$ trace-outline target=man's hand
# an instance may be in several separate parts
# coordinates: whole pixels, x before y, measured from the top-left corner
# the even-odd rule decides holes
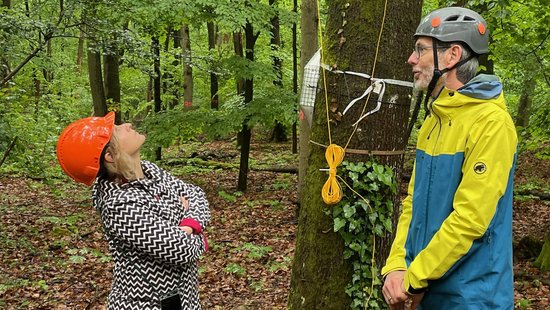
[[[412,310],[416,310],[418,307],[421,301],[424,296],[424,293],[419,293],[421,294],[410,295],[409,303],[409,307],[404,309]]]
[[[406,293],[403,286],[403,281],[405,273],[403,269],[398,271],[394,271],[389,273],[386,277],[383,288],[382,287],[382,292],[386,301],[390,306],[390,310],[398,310],[405,309],[405,302],[409,297]]]

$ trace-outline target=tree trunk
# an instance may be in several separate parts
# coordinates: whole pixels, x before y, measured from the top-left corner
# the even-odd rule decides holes
[[[297,55],[297,25],[295,21],[292,27],[292,42],[293,76],[293,93],[297,95],[298,93],[298,78]],[[292,125],[292,154],[298,154],[298,146],[297,125],[297,121],[295,120]],[[293,12],[297,13],[298,4],[297,6],[297,0],[293,0]],[[298,111],[297,103],[295,103],[295,108],[294,112],[295,116]]]
[[[516,121],[516,126],[528,127],[529,123],[529,119],[531,114],[532,101],[534,92],[536,85],[536,81],[532,76],[524,85],[521,96],[519,102]]]
[[[76,68],[77,72],[80,73],[82,68],[82,62],[84,50],[85,32],[85,25],[84,18],[82,18],[82,22],[79,26],[79,35],[77,51]]]
[[[187,24],[183,24],[181,30],[181,36],[183,53],[184,73],[184,82],[183,86],[184,90],[184,103],[185,107],[191,107],[193,99],[193,79],[191,63],[191,48],[189,32],[189,27]]]
[[[103,57],[104,63],[104,79],[105,95],[108,106],[112,110],[116,111],[115,124],[121,124],[121,109],[120,105],[121,97],[120,88],[119,65],[119,59],[116,48],[111,47],[111,51]]]
[[[539,255],[534,264],[535,266],[539,268],[543,271],[549,271],[550,269],[550,229],[546,234],[543,247]]]
[[[280,28],[280,24],[278,14],[277,14],[271,18],[271,37],[270,42],[272,51],[276,53],[279,51],[281,43]],[[282,60],[275,54],[272,58],[272,67],[276,77],[272,84],[282,88],[283,84],[282,77]],[[272,133],[270,140],[274,142],[283,142],[288,140],[287,135],[286,129],[284,125],[278,121],[276,121]],[[277,0],[269,0],[269,5],[273,7],[277,7]]]
[[[8,59],[2,55],[0,58],[0,81],[4,80],[4,79],[8,74],[10,71],[10,67]],[[2,6],[8,9],[8,10],[11,9],[11,0],[3,0]]]
[[[210,76],[210,86],[211,104],[211,108],[216,110],[219,108],[218,95],[218,79],[217,75],[214,71],[215,68],[211,67]],[[214,22],[207,22],[208,36],[208,44],[211,57],[213,57],[213,52],[216,47],[217,28]]]
[[[108,111],[106,102],[104,86],[102,74],[101,61],[101,57],[100,53],[96,50],[93,42],[89,41],[88,44],[87,58],[89,79],[95,116],[102,116],[106,115]]]
[[[301,5],[301,49],[300,64],[302,80],[303,82],[303,73],[305,65],[318,49],[318,17],[317,0],[302,0]],[[306,170],[307,169],[309,153],[309,140],[311,132],[311,124],[308,123],[307,118],[300,118],[299,127],[299,163],[298,186],[298,196],[300,203],[301,203]]]
[[[244,57],[242,39],[242,33],[240,32],[234,32],[233,35],[233,39],[234,51],[237,57]],[[244,89],[244,79],[240,78],[238,78],[236,82],[236,87],[237,95],[243,95]]]
[[[241,138],[241,144],[240,165],[237,190],[246,191],[247,187],[247,177],[249,166],[249,157],[251,134],[251,130],[248,126],[248,117],[243,121],[241,132],[239,133]],[[245,35],[246,59],[252,63],[254,60],[254,49],[255,43],[259,34],[255,34],[251,23],[247,21],[245,28]],[[244,101],[246,105],[252,101],[253,97],[253,78],[247,78],[244,82]]]
[[[374,62],[385,1],[335,0],[329,3],[327,25],[324,34],[325,48],[322,61],[329,66],[370,75],[376,65],[374,76],[378,78],[388,78],[408,81],[411,77],[411,69],[405,62],[413,42],[412,38],[421,15],[421,0],[389,0],[378,55],[378,60]],[[344,290],[350,279],[352,268],[351,263],[343,258],[344,243],[340,236],[333,232],[332,218],[324,213],[328,207],[322,202],[321,189],[328,175],[318,169],[327,167],[324,148],[312,146],[303,189],[301,209],[299,215],[295,254],[292,272],[291,289],[288,305],[290,309],[340,309],[349,307],[350,299]],[[360,117],[363,104],[357,103],[343,118],[339,115],[350,101],[362,94],[368,84],[364,79],[326,72],[329,107],[328,115],[331,125],[331,140],[328,133],[324,94],[320,94],[316,101],[311,139],[322,144],[334,143],[343,147],[347,144],[346,161],[365,161],[375,156],[354,154],[352,149],[401,153],[405,151],[411,89],[387,84],[381,109],[362,121],[350,140],[353,130],[352,124]],[[385,260],[393,237],[388,234],[385,238],[376,240],[376,263],[379,269]],[[403,155],[386,155],[373,158],[378,162],[392,167],[399,181],[402,165]],[[398,217],[399,204],[397,195],[394,199],[394,225]],[[366,111],[372,110],[376,103],[376,96],[372,96]],[[410,47],[402,42],[410,37]],[[324,85],[322,81],[322,71],[320,85]]]
[[[152,51],[154,59],[153,64],[155,77],[154,75],[153,80],[153,90],[154,110],[156,114],[161,111],[161,82],[160,59],[160,51],[159,38],[156,36],[152,36]],[[155,153],[156,160],[162,160],[162,150],[161,146],[158,146]]]

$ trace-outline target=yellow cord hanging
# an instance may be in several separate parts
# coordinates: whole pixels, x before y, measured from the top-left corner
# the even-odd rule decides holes
[[[325,155],[329,168],[329,176],[322,189],[322,196],[323,200],[326,204],[331,205],[338,203],[342,199],[343,193],[341,188],[337,180],[337,166],[341,164],[343,160],[345,154],[345,150],[341,147],[335,144],[331,144],[327,147]]]

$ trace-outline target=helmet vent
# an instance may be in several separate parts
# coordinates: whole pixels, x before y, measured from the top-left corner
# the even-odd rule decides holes
[[[448,17],[444,20],[447,21],[457,21],[459,19],[459,15],[453,15]]]
[[[475,18],[469,16],[465,16],[464,19],[466,21],[475,21]]]

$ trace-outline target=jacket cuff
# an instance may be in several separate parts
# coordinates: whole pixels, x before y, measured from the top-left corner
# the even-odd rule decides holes
[[[407,266],[405,260],[403,259],[394,259],[391,261],[387,261],[385,266],[382,268],[381,273],[384,277],[391,272],[399,270],[407,270]]]
[[[203,233],[202,232],[202,227],[199,222],[191,218],[184,218],[184,219],[180,221],[179,226],[187,226],[192,228],[194,233],[197,234]]]
[[[420,283],[417,283],[413,284],[414,280],[415,279],[411,279],[410,270],[407,270],[404,277],[403,284],[405,290],[408,294],[413,295],[419,294],[425,292],[427,289],[427,287],[422,287],[420,281],[417,281]]]

